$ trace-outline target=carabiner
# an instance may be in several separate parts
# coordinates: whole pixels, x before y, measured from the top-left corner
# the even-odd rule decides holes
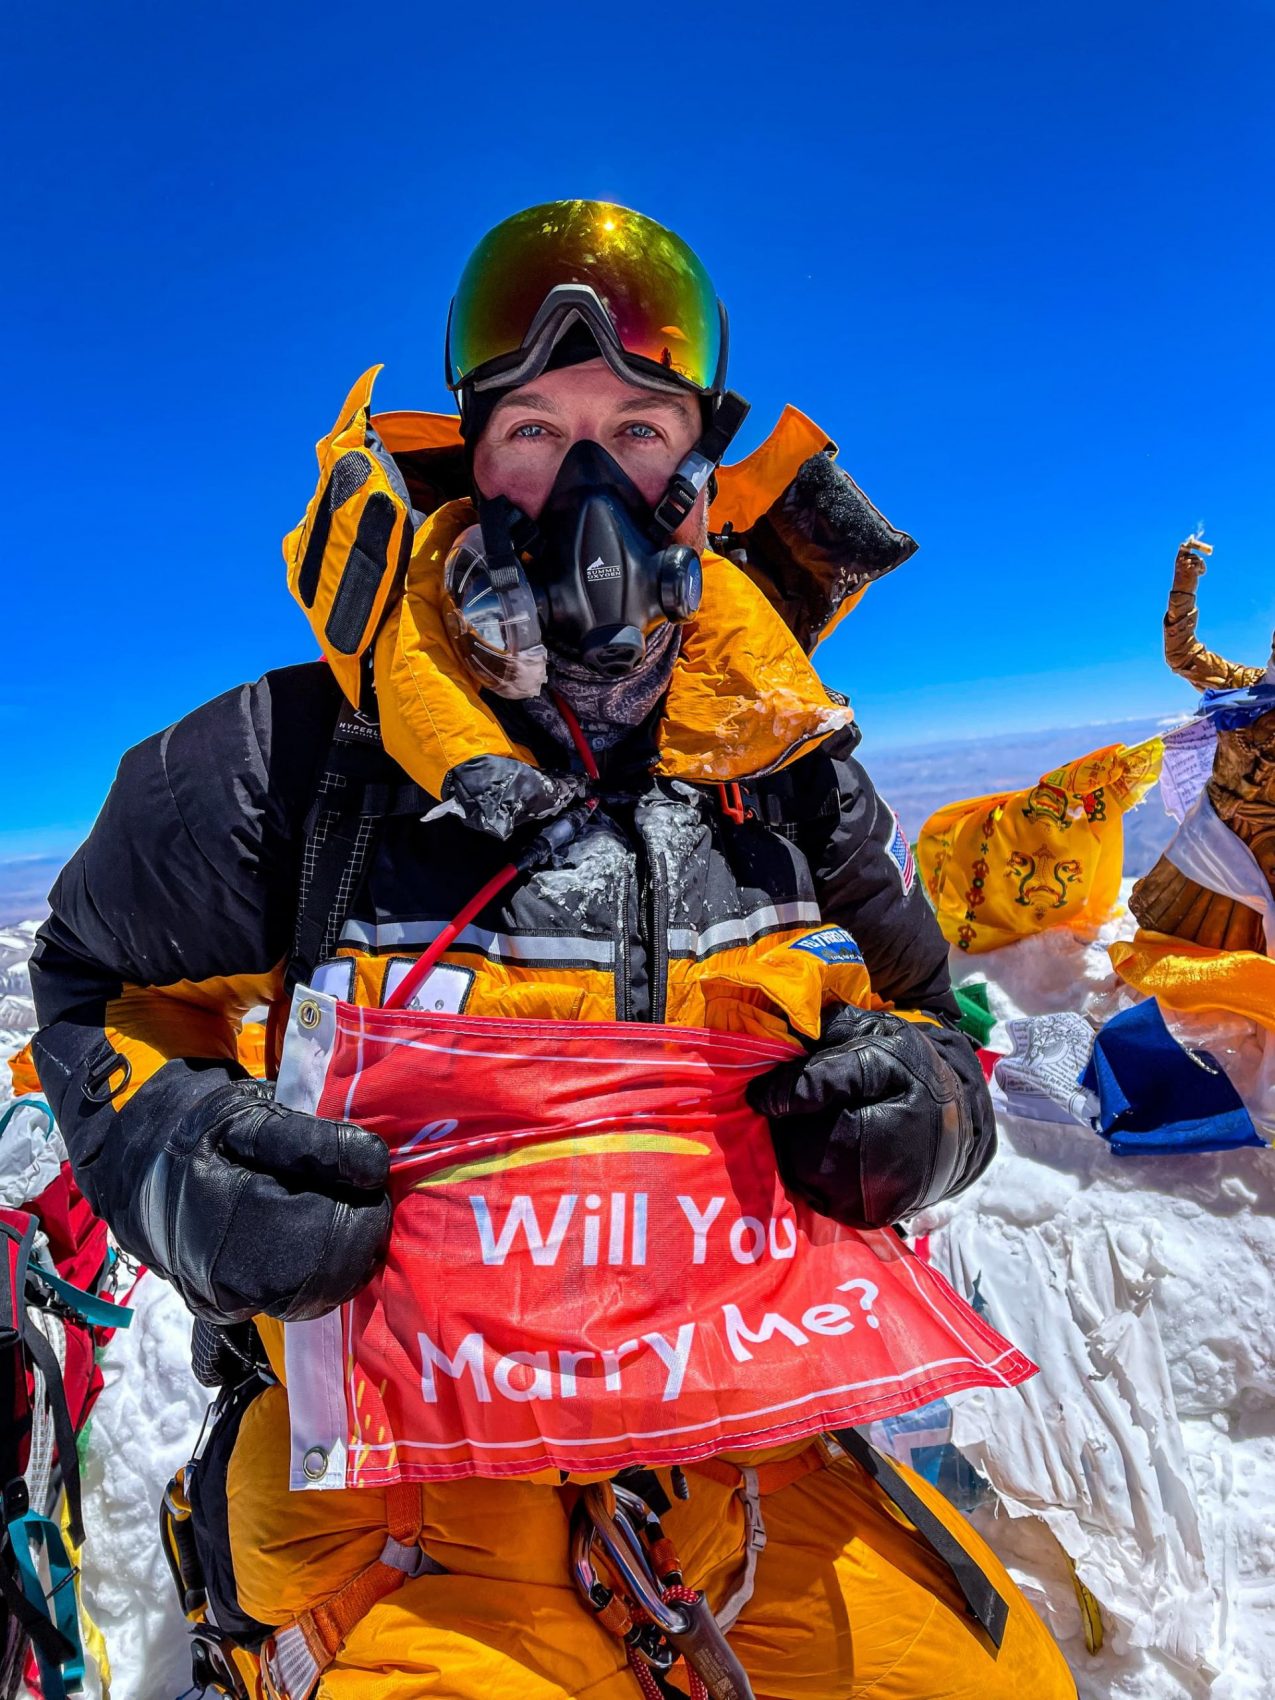
[[[691,1626],[690,1616],[681,1607],[664,1602],[660,1580],[650,1566],[640,1537],[633,1526],[625,1500],[632,1504],[636,1498],[623,1489],[607,1488],[607,1484],[593,1484],[584,1490],[584,1503],[607,1557],[636,1602],[665,1635],[686,1634]],[[641,1500],[636,1503],[653,1518]],[[613,1496],[614,1512],[607,1502]]]
[[[624,1642],[627,1648],[661,1675],[671,1669],[678,1657],[664,1633],[653,1623],[636,1624],[625,1600],[601,1580],[593,1563],[592,1549],[599,1532],[582,1497],[573,1510],[571,1524],[571,1572],[577,1589],[585,1603],[596,1616],[601,1626]]]
[[[616,1483],[587,1486],[573,1511],[571,1529],[571,1568],[576,1587],[603,1625],[622,1638],[631,1652],[662,1674],[682,1657],[711,1700],[755,1700],[749,1680],[702,1594],[685,1587],[676,1553],[653,1509],[638,1495]],[[595,1542],[601,1544],[604,1558],[627,1599],[601,1581],[592,1558]]]

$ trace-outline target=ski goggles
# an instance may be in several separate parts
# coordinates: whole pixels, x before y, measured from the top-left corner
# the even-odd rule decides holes
[[[607,362],[618,375],[648,386],[668,385],[710,394],[720,392],[725,382],[727,348],[726,315],[706,271],[694,252],[674,233],[640,213],[608,203],[574,200],[534,206],[500,223],[481,240],[464,268],[448,317],[445,378],[451,389],[512,388],[544,372],[559,338],[576,322],[584,322]]]

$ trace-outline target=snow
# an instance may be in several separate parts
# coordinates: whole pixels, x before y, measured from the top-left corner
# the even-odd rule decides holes
[[[1083,1381],[1070,1408],[1019,1423],[1014,1402],[1051,1385],[1043,1376],[1022,1390],[964,1395],[954,1412],[958,1435],[978,1435],[985,1400],[1006,1480],[1026,1480],[1040,1463],[1013,1452],[1019,1434],[1060,1470],[1052,1500],[1015,1517],[993,1501],[971,1515],[1059,1637],[1085,1700],[1258,1700],[1275,1693],[1275,1306],[1269,1301],[1275,1256],[1275,1170],[1265,1149],[1184,1158],[1118,1159],[1085,1128],[1001,1116],[1001,1154],[972,1192],[929,1215],[935,1257],[960,1280],[983,1267],[993,1321],[1013,1338],[1065,1341],[1071,1354],[1051,1375],[1078,1363]],[[172,1700],[190,1685],[184,1628],[156,1536],[157,1503],[164,1484],[193,1448],[208,1399],[189,1372],[189,1319],[168,1287],[148,1276],[137,1291],[135,1325],[115,1337],[105,1356],[106,1389],[95,1413],[86,1471],[85,1601],[104,1633],[114,1668],[114,1700]],[[1132,999],[1112,971],[1104,946],[1134,929],[1123,912],[1091,942],[1052,932],[977,958],[953,957],[957,980],[986,979],[997,1026],[990,1047],[1008,1051],[1003,1022],[1015,1017],[1077,1008],[1096,1025]],[[35,924],[0,930],[0,1007],[13,1022],[0,1040],[17,1048],[32,1023],[24,969]],[[1058,1529],[1064,1530],[1104,1611],[1105,1644],[1090,1654]],[[1087,1295],[1095,1248],[1109,1248],[1114,1288]],[[1077,1454],[1094,1473],[1076,1496],[1064,1466]],[[1114,1447],[1092,1448],[1095,1409],[1105,1410]],[[1208,1039],[1242,1052],[1250,1037],[1229,1031]],[[1039,1272],[1016,1285],[994,1278],[1005,1267]]]
[[[1146,1521],[1111,1540],[1102,1526],[1102,1482],[1082,1483],[1068,1546],[1103,1607],[1106,1645],[1095,1655],[1085,1649],[1080,1614],[1062,1548],[1042,1519],[983,1507],[971,1517],[1048,1619],[1071,1664],[1082,1700],[1257,1700],[1275,1693],[1275,1309],[1269,1301],[1275,1257],[1275,1169],[1265,1148],[1183,1157],[1115,1158],[1101,1139],[1079,1126],[1023,1120],[1000,1113],[999,1157],[970,1193],[930,1214],[936,1259],[953,1276],[971,1249],[992,1268],[1037,1267],[1045,1255],[1055,1278],[1001,1288],[990,1318],[1031,1353],[1034,1335],[1049,1347],[1070,1329],[1084,1247],[1114,1243],[1143,1279],[1167,1385],[1158,1403],[1150,1370],[1131,1388],[1122,1372],[1147,1349],[1129,1327],[1137,1308],[1090,1317],[1077,1332],[1089,1346],[1093,1382],[1109,1405],[1110,1437],[1130,1447],[1122,1463]],[[952,954],[955,981],[988,980],[990,1005],[1002,1024],[990,1035],[990,1049],[1008,1050],[1003,1023],[1017,1015],[1079,1009],[1096,1025],[1133,1000],[1110,966],[1105,945],[1135,930],[1123,909],[1092,942],[1054,931],[973,959]],[[967,1395],[957,1403],[955,1437],[992,1431],[1003,1455],[1012,1437],[1015,1404],[1037,1396],[1044,1376],[1018,1392]],[[1216,1052],[1252,1046],[1251,1032],[1195,1020],[1190,1035]],[[1066,1439],[1038,1421],[1028,1432],[1034,1449],[1056,1466]],[[1090,1389],[1078,1385],[1057,1423],[1077,1427]],[[1195,1589],[1157,1598],[1157,1582],[1174,1573],[1198,1578]],[[1187,1504],[1173,1505],[1174,1449],[1179,1449]],[[1066,1484],[1054,1476],[1055,1505],[1067,1501]],[[1111,1345],[1112,1324],[1126,1332]]]
[[[0,928],[0,1058],[7,1058],[24,1046],[36,1026],[27,965],[39,922],[30,920]],[[0,1100],[9,1096],[9,1080],[7,1068],[0,1071]]]
[[[537,894],[560,911],[563,921],[569,926],[582,926],[589,916],[609,915],[623,891],[629,868],[629,857],[621,841],[609,824],[595,818],[589,820],[575,838],[556,854],[552,866],[537,873]]]
[[[191,1457],[210,1397],[190,1372],[191,1319],[173,1290],[156,1276],[146,1275],[134,1295],[135,1316],[130,1329],[115,1333],[102,1362],[106,1385],[94,1411],[84,1478],[84,1519],[86,1527],[82,1582],[84,1603],[102,1631],[111,1661],[113,1700],[172,1700],[190,1688],[190,1662],[185,1623],[158,1536],[158,1509],[163,1490],[177,1469]]]

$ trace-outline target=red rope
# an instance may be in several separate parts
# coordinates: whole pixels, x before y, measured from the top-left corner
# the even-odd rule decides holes
[[[630,1667],[646,1700],[664,1700],[651,1669],[630,1646],[626,1646],[627,1656]],[[665,1604],[696,1604],[702,1596],[690,1587],[679,1585],[663,1588],[661,1597]],[[708,1688],[698,1672],[688,1666],[691,1700],[708,1700]],[[647,1623],[652,1620],[643,1608],[635,1607],[631,1613],[634,1623]]]
[[[664,1700],[650,1668],[630,1647],[627,1651],[628,1662],[645,1700]]]

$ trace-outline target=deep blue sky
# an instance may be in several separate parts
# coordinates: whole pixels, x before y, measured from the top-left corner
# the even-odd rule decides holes
[[[1013,726],[1056,726],[1187,706],[1190,695],[1163,670],[1158,628],[1175,542],[1201,520],[1219,551],[1203,587],[1206,638],[1248,660],[1264,659],[1275,612],[1273,237],[1275,7],[1268,0],[1029,5],[527,6],[147,5],[45,2],[7,13],[0,122],[5,127],[6,657],[0,703],[10,774],[0,854],[68,843],[97,807],[122,748],[224,687],[313,650],[284,585],[278,539],[300,514],[314,481],[313,449],[361,369],[383,360],[379,405],[444,407],[439,344],[449,292],[469,248],[488,226],[519,206],[570,194],[611,198],[650,211],[698,247],[733,315],[733,381],[755,404],[741,447],[752,447],[789,399],[824,424],[862,487],[923,546],[820,653],[824,674],[856,702],[869,746]]]

